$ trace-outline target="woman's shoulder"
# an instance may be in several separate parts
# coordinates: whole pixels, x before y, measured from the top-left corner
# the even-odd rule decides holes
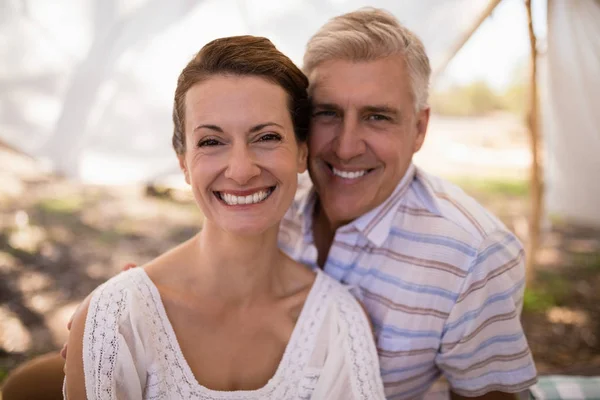
[[[147,292],[148,280],[146,273],[142,267],[137,267],[121,272],[96,288],[92,296],[92,301],[113,302],[124,305],[141,297]]]
[[[338,325],[343,326],[342,330],[349,328],[354,325],[370,337],[372,337],[372,325],[364,307],[354,295],[355,288],[340,282],[320,270],[318,273],[320,300],[321,304],[326,304],[329,311],[328,315],[336,321]]]
[[[322,290],[327,294],[328,301],[339,306],[343,306],[353,312],[359,312],[364,313],[362,306],[352,293],[352,287],[344,284],[340,282],[326,273],[319,270],[319,278],[321,281]]]
[[[327,388],[335,386],[337,381],[341,380],[345,381],[345,390],[351,390],[354,395],[346,398],[357,398],[384,399],[383,386],[381,379],[377,352],[370,322],[367,315],[359,301],[353,295],[349,286],[343,284],[323,272],[319,272],[320,290],[325,296],[328,311],[322,325],[321,330],[326,333],[318,336],[321,344],[326,343],[330,346],[337,346],[336,350],[328,347],[321,373],[322,385]],[[316,346],[315,359],[319,359],[318,355],[323,351],[323,346]],[[322,393],[322,388],[315,391],[315,398]],[[340,371],[340,365],[346,366]]]
[[[151,308],[155,302],[152,284],[143,268],[137,267],[120,273],[98,287],[94,292],[91,298],[86,320],[86,332],[92,332],[94,327],[101,331],[105,330],[118,331],[123,324],[134,325],[141,322],[149,316],[156,315]]]

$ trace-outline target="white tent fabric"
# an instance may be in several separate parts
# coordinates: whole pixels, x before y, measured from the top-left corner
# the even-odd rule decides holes
[[[545,65],[546,72],[541,87],[547,91],[542,93],[544,142],[546,146],[546,202],[548,212],[569,220],[593,226],[600,226],[600,7],[600,0],[548,0],[548,49]]]
[[[486,0],[417,1],[299,0],[276,1],[266,0],[174,0],[167,2],[160,0],[4,0],[0,4],[0,140],[26,153],[47,159],[55,170],[87,182],[112,184],[148,181],[178,169],[170,146],[172,97],[178,73],[193,54],[208,41],[221,36],[251,34],[268,37],[299,65],[308,39],[327,19],[369,4],[387,9],[423,38],[435,70],[463,34],[468,31],[490,2]]]

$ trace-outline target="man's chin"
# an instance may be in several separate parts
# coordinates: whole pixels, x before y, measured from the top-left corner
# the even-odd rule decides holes
[[[322,206],[332,225],[341,226],[345,225],[355,220],[368,211],[365,207],[361,207],[359,202],[350,198],[333,198],[328,201],[322,203]],[[349,207],[339,206],[347,204]]]

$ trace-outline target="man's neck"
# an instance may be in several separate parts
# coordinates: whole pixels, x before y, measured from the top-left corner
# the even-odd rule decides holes
[[[335,234],[335,229],[320,206],[319,202],[317,199],[312,217],[313,218],[312,229],[315,246],[318,254],[317,263],[320,268],[323,268],[327,260],[328,256]]]

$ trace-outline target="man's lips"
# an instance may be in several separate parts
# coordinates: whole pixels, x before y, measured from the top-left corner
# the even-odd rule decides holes
[[[376,168],[363,168],[359,167],[351,168],[340,168],[326,162],[326,164],[332,174],[337,177],[347,180],[355,180],[360,178],[372,172]]]

